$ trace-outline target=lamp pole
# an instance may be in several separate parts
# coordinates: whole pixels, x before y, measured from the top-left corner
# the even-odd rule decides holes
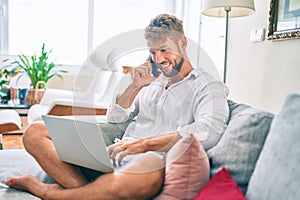
[[[228,46],[228,28],[229,14],[230,12],[230,17],[239,17],[246,16],[252,14],[255,10],[254,4],[254,0],[206,0],[202,0],[202,12],[204,15],[216,17],[226,17],[226,22],[225,43],[224,61],[223,82],[226,83],[227,62]]]
[[[227,65],[227,59],[228,43],[228,28],[229,12],[231,11],[231,7],[225,7],[224,9],[226,13],[226,25],[225,40],[225,46],[224,61],[224,65],[223,78],[223,82],[226,83],[226,79]]]

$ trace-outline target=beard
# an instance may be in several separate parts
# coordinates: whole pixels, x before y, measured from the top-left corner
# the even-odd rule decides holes
[[[178,64],[175,60],[175,65],[171,72],[169,73],[167,73],[162,70],[161,70],[166,77],[172,77],[177,75],[180,71],[182,67],[184,62],[184,58],[182,56],[181,59]]]

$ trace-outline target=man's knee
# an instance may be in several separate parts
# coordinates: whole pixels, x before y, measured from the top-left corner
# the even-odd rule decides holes
[[[42,122],[35,122],[31,124],[25,131],[22,138],[23,144],[27,151],[30,148],[34,147],[42,137],[46,137],[45,136],[44,132],[47,131],[45,124]]]
[[[114,182],[113,187],[109,188],[112,190],[111,193],[117,194],[119,199],[148,199],[158,194],[163,186],[164,171],[165,170],[161,169],[160,170],[156,170],[152,172],[147,172],[139,174],[126,174],[128,175],[123,174],[120,182],[120,179],[115,179],[119,181]],[[126,180],[124,182],[124,179],[128,179]]]
[[[161,158],[159,158],[152,153],[146,153],[140,156],[139,156],[131,161],[123,167],[119,169],[119,172],[114,174],[117,181],[115,182],[116,186],[111,188],[116,189],[121,198],[138,199],[147,199],[157,194],[160,190],[163,184],[164,174],[164,163]]]

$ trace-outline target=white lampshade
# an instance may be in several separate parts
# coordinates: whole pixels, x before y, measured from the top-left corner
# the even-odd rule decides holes
[[[216,17],[226,17],[225,7],[230,8],[230,16],[228,17],[239,17],[246,16],[251,14],[255,11],[254,0],[203,0],[202,12],[204,15]]]

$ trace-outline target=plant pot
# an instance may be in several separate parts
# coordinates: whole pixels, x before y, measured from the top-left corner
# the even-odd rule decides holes
[[[30,89],[29,91],[28,89],[26,96],[25,103],[30,106],[35,104],[39,104],[44,94],[45,90],[46,89]]]
[[[41,83],[43,83],[46,85],[46,83],[41,81],[41,82],[40,81],[36,84],[36,88],[32,89],[29,89],[26,94],[25,103],[30,106],[35,104],[39,104],[44,94],[45,90],[45,88],[41,89],[37,89],[38,85]]]

